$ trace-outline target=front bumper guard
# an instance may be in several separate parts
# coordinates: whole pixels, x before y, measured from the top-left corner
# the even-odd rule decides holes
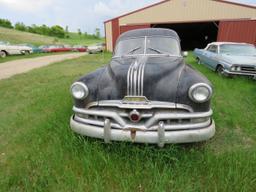
[[[70,122],[71,129],[75,132],[86,136],[103,139],[106,143],[110,143],[112,141],[129,141],[139,143],[143,143],[158,144],[159,147],[163,147],[166,143],[187,143],[198,142],[202,141],[207,140],[214,136],[215,132],[215,124],[212,119],[211,122],[207,127],[195,129],[179,130],[166,130],[163,121],[159,122],[157,130],[151,131],[153,130],[148,131],[134,128],[126,129],[115,129],[111,128],[111,123],[109,119],[105,119],[103,127],[92,125],[82,123],[74,120],[74,116],[72,116]]]
[[[224,72],[225,73],[229,75],[237,75],[246,76],[250,76],[254,78],[255,80],[256,78],[256,73],[245,72],[231,71],[225,69]]]

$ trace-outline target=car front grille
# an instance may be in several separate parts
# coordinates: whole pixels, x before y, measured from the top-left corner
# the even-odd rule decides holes
[[[140,109],[136,109],[139,113],[141,117],[140,121],[135,123],[130,120],[130,112],[135,109],[125,108],[121,108],[114,106],[106,106],[102,107],[98,106],[93,106],[88,109],[73,108],[75,114],[74,119],[82,123],[97,126],[104,127],[104,123],[106,119],[109,119],[111,123],[111,127],[117,129],[129,129],[134,128],[146,131],[149,130],[157,130],[159,123],[163,122],[166,130],[180,130],[193,129],[205,127],[211,123],[211,119],[212,111],[205,112],[201,113],[192,112],[186,108],[173,107],[169,108],[161,108],[159,105],[158,108],[145,109],[141,108]]]
[[[252,66],[242,66],[241,69],[242,72],[249,72],[256,73],[256,67]]]

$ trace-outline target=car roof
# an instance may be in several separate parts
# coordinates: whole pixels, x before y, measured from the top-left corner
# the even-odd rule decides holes
[[[179,40],[179,38],[178,34],[174,31],[169,29],[157,28],[148,28],[144,29],[138,29],[129,31],[124,33],[119,37],[118,41],[126,39],[134,38],[138,37],[153,36],[167,36],[175,38]]]
[[[234,44],[247,45],[253,45],[251,44],[246,43],[232,42],[213,42],[208,44],[209,45],[217,45],[230,44]]]

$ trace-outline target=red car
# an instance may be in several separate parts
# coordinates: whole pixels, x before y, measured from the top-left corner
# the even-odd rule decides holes
[[[74,50],[70,47],[62,45],[51,45],[46,48],[44,48],[44,51],[47,52],[66,52]]]
[[[73,51],[82,52],[87,52],[88,50],[87,46],[75,45],[77,46],[73,46]]]

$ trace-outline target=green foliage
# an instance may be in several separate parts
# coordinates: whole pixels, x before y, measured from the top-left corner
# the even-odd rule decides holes
[[[17,30],[23,31],[27,31],[27,28],[25,24],[21,22],[18,22],[16,23],[14,28]]]
[[[23,23],[21,22],[17,22],[15,25],[15,29],[20,31],[24,31],[28,32],[33,33],[50,36],[61,38],[64,38],[68,32],[68,26],[66,26],[66,31],[60,26],[59,25],[55,25],[51,27],[49,27],[44,24],[40,26],[33,24],[31,26],[27,26]],[[13,28],[11,22],[8,20],[4,19],[0,19],[0,26],[8,28]]]
[[[68,33],[69,33],[69,27],[67,25],[65,28],[65,32]]]
[[[101,29],[97,28],[95,30],[95,36],[98,38],[100,38],[100,30]]]
[[[8,28],[13,28],[12,23],[7,19],[1,19],[0,17],[0,26]]]
[[[81,35],[82,34],[81,29],[78,29],[78,35]]]
[[[89,35],[87,36],[81,35],[81,36],[76,33],[68,32],[70,33],[66,34],[66,38],[60,38],[43,35],[41,35],[34,33],[19,31],[17,30],[0,27],[0,39],[3,41],[8,41],[11,43],[17,44],[24,43],[28,43],[36,45],[54,44],[56,43],[60,44],[64,44],[77,45],[77,44],[82,45],[90,45],[103,42],[105,40],[102,38],[99,39]]]
[[[21,31],[25,31],[31,33],[55,37],[63,39],[64,38],[69,39],[73,36],[69,31],[68,27],[67,25],[64,30],[60,25],[55,25],[51,27],[48,27],[48,26],[44,24],[40,26],[33,24],[31,26],[27,26],[23,23],[21,22],[17,22],[15,25],[15,29]],[[100,35],[100,31],[97,27],[94,34],[93,35],[87,34],[85,31],[85,35],[82,36],[82,34],[81,29],[78,29],[78,35],[81,36],[82,39],[97,40],[101,40]],[[8,20],[4,19],[0,19],[0,26],[7,28],[13,28],[11,22]]]
[[[64,29],[60,26],[58,25],[54,25],[56,26],[52,26],[50,29],[49,34],[51,36],[62,38],[66,37],[65,36],[65,32]]]

